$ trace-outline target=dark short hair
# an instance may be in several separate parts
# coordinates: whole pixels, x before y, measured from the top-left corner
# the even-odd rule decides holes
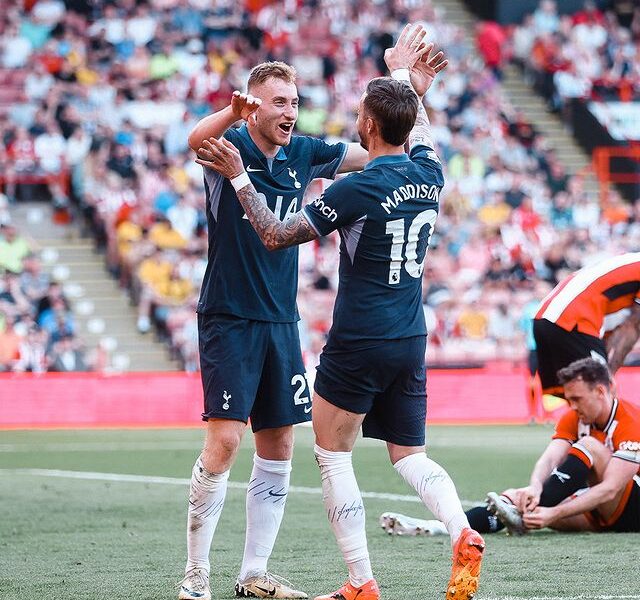
[[[612,383],[612,377],[608,367],[604,362],[591,358],[584,358],[575,361],[558,371],[557,375],[559,383],[563,385],[572,381],[579,380],[583,381],[591,387],[593,387],[598,384],[603,384],[609,389]]]
[[[264,62],[255,66],[250,73],[247,84],[247,89],[250,90],[253,86],[262,84],[270,78],[274,78],[279,79],[287,83],[296,84],[296,72],[295,68],[281,61],[271,61],[269,62]]]
[[[374,119],[378,125],[382,138],[386,143],[396,146],[404,144],[415,123],[418,111],[418,98],[415,92],[406,84],[395,80],[389,77],[380,77],[371,80],[367,87],[363,105],[367,115]]]

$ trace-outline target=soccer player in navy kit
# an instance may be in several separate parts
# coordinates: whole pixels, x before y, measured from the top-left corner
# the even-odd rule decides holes
[[[293,424],[311,420],[311,397],[302,360],[297,327],[297,248],[288,248],[272,254],[265,249],[246,217],[229,182],[205,165],[204,174],[209,241],[208,262],[198,306],[199,345],[207,427],[203,450],[193,468],[189,498],[187,540],[188,560],[178,596],[180,600],[207,600],[211,597],[209,582],[209,552],[226,493],[228,475],[250,417],[257,448],[247,494],[247,526],[243,561],[235,589],[236,596],[283,598],[307,598],[306,593],[296,590],[267,572],[267,565],[283,515],[289,483],[293,442]],[[306,136],[291,137],[299,109],[294,69],[281,62],[259,64],[250,74],[247,93],[235,92],[228,107],[202,119],[189,135],[189,146],[204,160],[209,156],[204,140],[224,136],[239,148],[257,192],[279,219],[285,219],[300,210],[305,188],[316,177],[332,178],[339,171],[361,169],[367,154],[358,144],[329,144]],[[229,129],[238,120],[247,121],[238,129]]]
[[[453,544],[453,569],[447,592],[448,600],[469,600],[477,591],[484,540],[470,527],[448,473],[425,455],[426,379],[424,362],[426,331],[421,302],[421,283],[423,264],[438,211],[438,197],[444,183],[441,165],[433,149],[427,115],[418,96],[422,97],[438,71],[447,66],[440,53],[430,57],[432,45],[423,44],[424,28],[406,26],[395,47],[384,55],[393,77],[372,79],[360,102],[357,124],[361,142],[370,156],[363,172],[351,175],[331,185],[324,195],[282,224],[257,194],[233,145],[223,140],[211,143],[211,167],[229,178],[249,219],[267,248],[276,251],[338,230],[341,236],[340,279],[331,329],[320,359],[315,387],[313,424],[316,437],[315,455],[321,471],[325,509],[349,571],[349,580],[338,590],[315,600],[378,600],[380,593],[371,569],[365,533],[364,508],[351,463],[351,451],[361,425],[364,435],[385,440],[394,467],[417,492],[426,506],[446,524]],[[403,153],[408,140],[410,154]]]

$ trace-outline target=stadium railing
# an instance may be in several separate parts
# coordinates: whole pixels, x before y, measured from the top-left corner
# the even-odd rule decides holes
[[[603,146],[593,149],[592,164],[600,185],[600,197],[602,202],[605,202],[610,184],[640,184],[640,144],[628,146]],[[618,161],[615,171],[611,161],[618,158],[628,160]]]

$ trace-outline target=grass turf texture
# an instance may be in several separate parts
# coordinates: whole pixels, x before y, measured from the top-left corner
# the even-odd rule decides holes
[[[22,469],[54,469],[181,478],[187,480],[201,443],[202,431],[184,430],[0,431],[0,599],[35,598],[41,600],[176,599],[176,585],[184,568],[187,486],[180,484],[83,480],[30,474]],[[561,534],[547,530],[518,539],[499,534],[489,536],[478,599],[528,598],[639,598],[638,534]],[[534,462],[552,434],[549,426],[527,427],[430,427],[429,432],[429,455],[446,467],[456,482],[460,496],[467,502],[481,502],[486,492],[526,483]],[[365,497],[369,546],[374,571],[385,600],[442,599],[450,568],[450,550],[448,538],[390,538],[378,527],[377,517],[387,509],[416,516],[428,516],[419,503]],[[269,567],[312,595],[335,590],[346,578],[346,571],[325,517],[320,494],[294,492],[288,497],[287,510]],[[214,542],[212,554],[212,594],[215,599],[230,598],[241,559],[244,536],[244,489],[230,488]],[[356,472],[362,491],[414,495],[388,463],[384,444],[360,439],[353,454]],[[319,476],[312,453],[312,431],[299,427],[291,484],[319,488]],[[248,480],[253,452],[251,436],[247,435],[230,480],[243,483]]]

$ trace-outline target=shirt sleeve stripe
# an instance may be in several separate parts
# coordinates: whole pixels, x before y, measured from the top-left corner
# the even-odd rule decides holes
[[[637,463],[635,464],[640,464],[640,453],[632,451],[624,451],[618,450],[612,454],[613,457],[630,462]]]
[[[344,143],[343,144],[343,149],[342,154],[331,176],[331,179],[334,179],[340,168],[346,156],[348,149],[348,144]]]
[[[321,237],[324,235],[319,230],[306,206],[302,209],[304,216],[309,223],[313,230]]]

